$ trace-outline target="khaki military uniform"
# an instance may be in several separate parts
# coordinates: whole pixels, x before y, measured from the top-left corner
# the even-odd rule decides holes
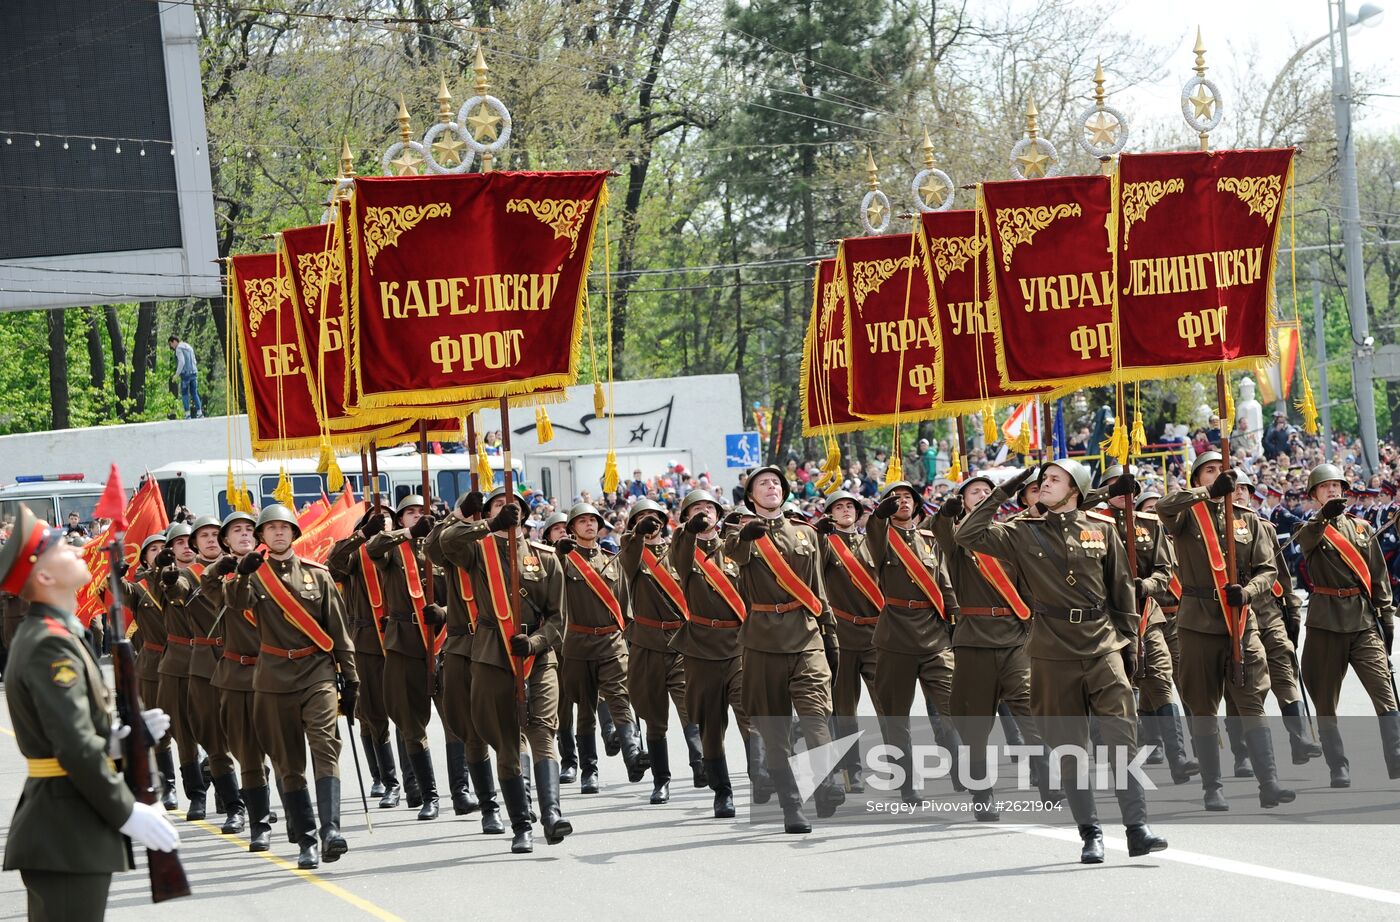
[[[686,688],[683,656],[670,645],[676,633],[685,623],[682,614],[643,565],[642,552],[644,547],[655,555],[659,565],[667,570],[674,579],[677,575],[669,562],[667,543],[648,544],[630,533],[622,536],[619,560],[630,590],[630,606],[631,618],[626,635],[629,644],[628,695],[639,719],[645,722],[647,738],[661,746],[668,729],[670,707],[673,703],[683,725],[691,723],[686,711]]]
[[[260,644],[253,675],[254,711],[259,733],[287,792],[306,790],[306,749],[310,749],[315,779],[339,778],[340,739],[336,728],[338,697],[335,683],[337,671],[350,683],[358,681],[341,598],[327,569],[317,564],[294,556],[283,560],[268,558],[263,574],[277,578],[303,605],[332,640],[332,651],[322,652],[285,614],[281,606],[248,576],[239,575],[225,585],[226,603],[234,611],[251,610],[258,624]]]
[[[341,585],[347,616],[347,626],[353,647],[357,673],[361,683],[356,705],[356,718],[377,746],[387,744],[389,740],[389,716],[385,705],[383,625],[377,624],[361,569],[360,549],[366,542],[365,536],[357,531],[333,546],[327,560],[327,565],[332,575]]]
[[[461,570],[447,560],[441,546],[441,534],[451,520],[447,519],[436,524],[425,543],[425,553],[429,560],[443,569],[445,576],[446,639],[443,644],[436,702],[447,733],[463,742],[468,762],[474,764],[488,760],[489,754],[486,741],[477,729],[472,716],[471,653],[478,609],[475,597],[465,596]],[[471,527],[484,531],[486,526],[481,523],[471,523]],[[471,592],[469,577],[465,587],[467,593]]]
[[[434,657],[434,651],[425,650],[422,630],[410,592],[424,593],[433,568],[423,552],[423,540],[411,538],[405,529],[377,533],[366,542],[366,551],[379,569],[387,619],[384,629],[384,703],[389,716],[402,734],[410,754],[427,751],[427,727],[432,711],[432,691],[429,678],[430,658]],[[400,555],[400,545],[408,543],[418,568],[420,584],[411,588]],[[430,635],[435,637],[440,627],[430,626]]]
[[[838,541],[847,548],[872,579],[875,575],[862,537],[856,534],[837,531],[820,540],[824,583],[835,622],[839,648],[838,662],[833,691],[833,720],[836,734],[842,737],[853,731],[862,682],[872,702],[877,698],[875,686],[876,660],[874,636],[881,610],[856,587],[844,564],[831,545]]]
[[[230,750],[239,764],[241,786],[245,791],[267,785],[267,778],[264,763],[267,751],[261,739],[255,712],[254,672],[260,652],[261,638],[255,617],[250,611],[234,609],[222,604],[221,615],[213,634],[223,641],[211,684],[219,692],[223,731]],[[217,593],[217,597],[224,601],[226,585],[237,577],[231,574],[222,578],[206,570],[201,579],[201,594]]]
[[[3,624],[1,628],[3,632],[3,640],[6,650],[11,649],[14,637],[27,612],[28,603],[24,600],[14,596],[0,594],[0,606],[3,610]]]
[[[1296,601],[1292,594],[1292,578],[1279,546],[1275,527],[1270,520],[1256,516],[1268,537],[1268,543],[1274,550],[1274,560],[1277,576],[1268,593],[1254,600],[1251,605],[1266,654],[1266,661],[1271,691],[1280,706],[1286,706],[1301,699],[1295,665],[1296,650],[1288,636],[1286,621],[1291,617],[1298,617]]]
[[[192,632],[181,605],[171,603],[166,597],[167,593],[158,569],[152,568],[146,578],[150,594],[161,601],[164,610],[166,634],[165,647],[159,662],[156,704],[170,716],[172,721],[169,733],[178,749],[178,758],[182,769],[199,761],[199,749],[195,735],[192,708],[188,702],[189,668],[193,646],[191,636]]]
[[[751,727],[743,707],[741,654],[738,635],[744,619],[708,581],[695,559],[697,549],[712,561],[737,593],[738,567],[725,558],[718,538],[702,539],[682,529],[676,533],[669,550],[670,563],[685,594],[690,618],[675,634],[674,648],[683,655],[687,714],[699,727],[704,760],[725,757],[724,739],[728,724],[728,713],[732,710],[743,738],[747,741]]]
[[[564,710],[576,709],[575,733],[581,737],[594,735],[597,722],[597,703],[600,699],[606,702],[616,724],[635,724],[628,688],[629,655],[623,631],[612,612],[593,590],[573,563],[559,557],[559,565],[563,573],[568,625],[564,635],[560,679]],[[629,622],[630,594],[621,559],[598,547],[586,548],[579,546],[575,551],[604,581],[621,607],[625,622]]]
[[[1141,656],[1133,682],[1139,691],[1139,710],[1151,713],[1171,703],[1174,683],[1173,661],[1165,632],[1167,617],[1160,604],[1162,597],[1171,597],[1172,560],[1169,540],[1159,518],[1153,513],[1134,512],[1134,549],[1137,572],[1133,575],[1144,582],[1145,597],[1137,600],[1140,613],[1137,630],[1141,636]],[[1124,543],[1126,553],[1127,527],[1124,510],[1111,506],[1101,512],[1091,513],[1113,523],[1117,534]]]
[[[132,643],[137,649],[137,667],[141,700],[151,706],[158,706],[159,694],[159,665],[166,648],[166,631],[160,591],[151,580],[159,581],[154,572],[138,569],[131,572],[132,581],[123,581],[123,596],[133,614],[138,629]],[[170,752],[172,747],[172,734],[166,733],[155,747],[161,752]]]
[[[185,702],[196,741],[208,756],[211,777],[216,779],[232,773],[234,768],[220,715],[220,694],[211,681],[222,654],[222,637],[210,636],[224,601],[221,580],[203,580],[204,570],[215,561],[198,559],[192,567],[180,569],[178,581],[167,591],[167,603],[173,610],[178,609],[189,630],[190,644]]]
[[[29,918],[51,920],[98,920],[104,917],[112,872],[128,869],[128,850],[119,829],[132,814],[134,797],[107,757],[113,703],[98,666],[84,642],[82,628],[71,613],[35,602],[13,636],[5,678],[6,695],[17,748],[29,762],[29,771],[5,840],[4,869],[19,870],[29,893]]]

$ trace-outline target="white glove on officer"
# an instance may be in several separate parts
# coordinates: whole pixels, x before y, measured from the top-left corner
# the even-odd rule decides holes
[[[163,808],[139,802],[134,802],[132,813],[120,828],[120,832],[129,837],[137,844],[149,849],[164,852],[175,851],[179,842],[179,832],[166,818]]]
[[[166,712],[159,708],[153,708],[142,711],[142,718],[153,741],[159,741],[167,732],[171,724],[171,717]],[[109,740],[108,754],[112,758],[118,758],[122,755],[121,744],[131,732],[131,727],[121,722],[119,718],[115,718]]]

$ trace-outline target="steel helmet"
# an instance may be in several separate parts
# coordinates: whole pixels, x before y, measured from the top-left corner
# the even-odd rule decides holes
[[[1124,466],[1119,464],[1115,464],[1104,469],[1099,476],[1099,488],[1103,489],[1107,487],[1111,481],[1123,476],[1125,472]],[[1135,476],[1135,484],[1134,491],[1135,495],[1142,493],[1142,487],[1141,483],[1137,482]]]
[[[1252,489],[1257,486],[1256,482],[1248,472],[1241,468],[1235,468],[1231,470],[1234,475],[1237,489],[1240,486],[1246,486]]]
[[[1092,476],[1090,470],[1079,461],[1069,458],[1059,458],[1041,467],[1039,479],[1043,480],[1046,468],[1053,466],[1059,468],[1067,474],[1075,485],[1081,497],[1087,497],[1092,486]]]
[[[580,502],[573,505],[567,513],[566,523],[570,528],[576,519],[586,516],[592,516],[597,519],[600,527],[606,524],[600,512],[593,504]]]
[[[642,514],[649,513],[656,513],[662,520],[662,525],[666,524],[668,516],[666,509],[658,503],[647,498],[643,497],[634,504],[627,514],[627,527],[631,529]]]
[[[683,521],[687,516],[688,510],[697,503],[707,502],[712,504],[716,509],[717,517],[723,514],[723,507],[719,500],[709,491],[698,489],[689,491],[679,504],[678,515]]]
[[[916,488],[910,482],[902,480],[890,484],[881,491],[880,497],[882,501],[901,489],[906,490],[911,494],[914,504],[914,514],[921,519],[927,515],[923,499]]]
[[[1189,484],[1194,487],[1196,483],[1197,474],[1203,466],[1211,462],[1221,462],[1223,465],[1223,455],[1218,451],[1213,450],[1204,452],[1197,456],[1192,465],[1189,477]]]
[[[551,528],[557,524],[567,524],[569,520],[567,516],[561,512],[555,512],[545,519],[541,527],[541,534],[546,536]]]
[[[140,548],[140,554],[143,556],[148,547],[152,544],[158,542],[163,544],[168,542],[166,536],[163,532],[156,532],[144,539]]]
[[[956,491],[959,496],[963,495],[970,485],[976,482],[982,482],[988,485],[990,489],[995,490],[998,485],[989,474],[977,474],[957,485]]]
[[[220,526],[219,533],[219,541],[221,546],[227,551],[226,537],[227,531],[233,523],[240,521],[246,522],[253,526],[256,531],[257,518],[250,513],[242,511],[234,511],[225,517]]]
[[[204,515],[198,517],[191,526],[191,535],[195,534],[205,527],[213,527],[217,529],[221,527],[220,519],[214,515]]]
[[[1329,463],[1323,463],[1314,468],[1310,473],[1307,484],[1307,492],[1310,497],[1315,488],[1324,483],[1335,481],[1342,483],[1345,489],[1351,486],[1339,466]]]
[[[165,533],[165,538],[167,542],[172,542],[178,538],[183,537],[188,537],[193,533],[193,529],[189,524],[182,522],[177,522],[168,526]]]
[[[1140,509],[1144,504],[1150,500],[1160,500],[1162,495],[1157,489],[1148,489],[1140,493],[1135,502],[1135,509]]]
[[[791,487],[784,470],[776,465],[765,465],[752,471],[745,482],[745,500],[751,500],[753,486],[758,476],[764,473],[771,473],[777,476],[783,489],[782,501],[785,502],[791,495]]]
[[[489,507],[496,498],[507,495],[503,484],[502,486],[495,487],[487,497],[483,506],[483,511]],[[522,521],[530,515],[530,508],[523,498],[517,493],[513,493],[512,495],[520,509]]]
[[[825,498],[823,505],[823,511],[829,513],[836,503],[842,501],[849,501],[856,505],[857,514],[864,510],[864,505],[860,497],[845,490],[836,490]]]
[[[422,507],[426,510],[426,504],[424,498],[421,494],[410,494],[403,497],[395,507],[394,514],[396,518],[400,515],[407,509],[415,506]]]
[[[273,522],[283,522],[291,525],[295,538],[300,538],[301,530],[297,522],[295,514],[287,506],[280,504],[272,504],[261,510],[255,525],[255,535],[260,536],[262,528],[267,524]]]

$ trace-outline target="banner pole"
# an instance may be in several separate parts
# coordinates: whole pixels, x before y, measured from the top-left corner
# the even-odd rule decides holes
[[[1244,609],[1236,613],[1227,602],[1226,607],[1230,613],[1232,623],[1227,625],[1232,634],[1231,665],[1230,679],[1237,687],[1244,687],[1243,652],[1245,619],[1247,615]],[[1225,419],[1228,383],[1223,367],[1217,371],[1217,395],[1221,437],[1222,477],[1231,471],[1231,451],[1229,433],[1234,421]],[[1234,533],[1235,523],[1233,494],[1223,499],[1223,519],[1227,582],[1231,584],[1237,583],[1237,565]]]
[[[503,396],[500,401],[500,410],[504,487],[506,503],[515,502],[516,490],[511,451],[511,434],[509,418],[509,399]],[[509,572],[511,618],[515,624],[520,625],[520,574],[517,566],[519,531],[525,524],[523,517],[519,526],[510,530],[507,536],[507,565]],[[528,710],[524,674],[525,658],[519,656],[515,671],[517,706],[520,728],[523,733],[528,720]]]
[[[465,435],[469,456],[469,463],[471,468],[470,479],[470,489],[477,492],[481,491],[480,479],[477,470],[478,461],[475,422],[475,413],[467,413],[465,420]]]

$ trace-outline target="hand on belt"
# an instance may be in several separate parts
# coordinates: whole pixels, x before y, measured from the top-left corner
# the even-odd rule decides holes
[[[231,651],[224,651],[222,658],[236,663],[241,666],[251,666],[256,664],[258,657],[241,655]]]
[[[935,607],[932,602],[925,600],[910,600],[887,597],[886,600],[887,605],[891,606],[904,608],[912,610],[918,610],[931,609]]]
[[[280,658],[285,658],[289,660],[295,660],[307,657],[321,651],[315,645],[289,650],[280,648],[267,644],[262,644],[260,648],[261,652]]]
[[[781,614],[798,609],[803,607],[801,601],[793,601],[788,603],[774,604],[767,604],[755,603],[750,605],[750,609],[755,612],[760,612]]]
[[[732,619],[720,619],[699,617],[692,615],[690,619],[690,623],[714,629],[736,629],[741,627],[742,622]]]
[[[570,622],[567,627],[570,632],[586,635],[595,636],[607,636],[618,632],[621,629],[615,624],[594,627],[577,624]]]
[[[833,607],[832,612],[838,618],[854,625],[861,626],[868,626],[878,623],[878,616],[858,616],[851,613],[840,610]]]
[[[667,621],[659,621],[639,616],[634,616],[634,620],[637,624],[654,629],[668,631],[679,629],[684,622],[679,620]]]

